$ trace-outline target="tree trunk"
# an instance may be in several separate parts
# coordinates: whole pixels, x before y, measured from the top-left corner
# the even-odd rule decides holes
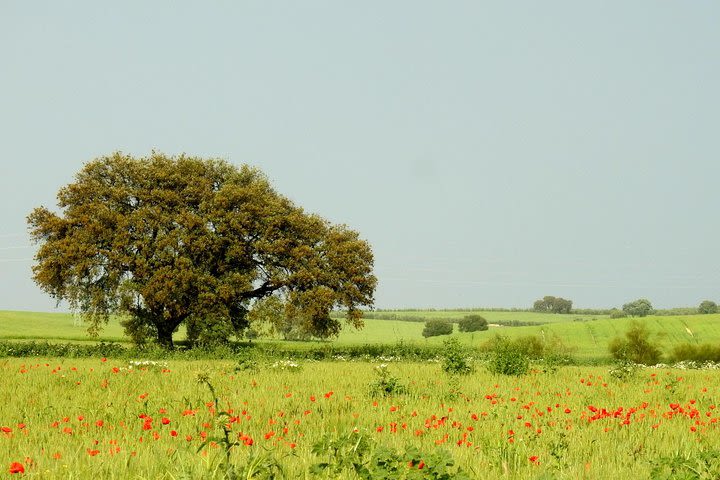
[[[164,348],[169,350],[173,350],[174,348],[173,338],[172,338],[175,327],[170,322],[165,321],[160,323],[156,324],[157,328],[157,339],[159,344]]]

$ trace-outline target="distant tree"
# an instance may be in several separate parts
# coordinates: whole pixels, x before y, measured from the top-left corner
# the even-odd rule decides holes
[[[125,332],[138,343],[154,338],[164,347],[173,348],[173,333],[182,325],[186,325],[190,336],[200,342],[216,342],[241,333],[249,326],[247,315],[254,301],[273,295],[282,296],[286,318],[293,319],[297,328],[320,339],[338,334],[342,324],[329,314],[334,308],[345,310],[348,324],[362,327],[362,307],[372,306],[376,279],[372,272],[373,256],[369,245],[354,231],[310,214],[274,190],[265,176],[252,166],[237,166],[225,161],[184,156],[170,157],[154,152],[148,157],[136,158],[118,153],[88,162],[71,183],[58,191],[58,213],[40,206],[27,217],[32,238],[39,246],[33,271],[35,282],[55,299],[69,301],[70,307],[83,313],[93,334],[114,314],[125,315]]]
[[[619,309],[615,308],[614,308],[610,310],[609,314],[611,319],[623,318],[627,317],[627,314],[623,311]]]
[[[703,314],[713,314],[718,312],[718,307],[715,302],[708,300],[704,300],[706,301],[701,302],[698,308],[698,313]]]
[[[622,309],[627,315],[631,316],[640,317],[644,317],[653,313],[653,308],[651,303],[649,300],[642,298],[629,303],[623,305]]]
[[[488,330],[488,323],[486,319],[479,315],[473,314],[474,315],[469,315],[460,320],[458,325],[461,332],[468,332],[481,331]]]
[[[453,324],[446,320],[442,319],[434,319],[426,322],[425,326],[422,332],[423,337],[427,338],[434,336],[448,335],[452,333],[453,329]]]
[[[572,308],[572,301],[560,297],[546,296],[534,302],[533,306],[533,310],[540,312],[553,313],[570,313]]]

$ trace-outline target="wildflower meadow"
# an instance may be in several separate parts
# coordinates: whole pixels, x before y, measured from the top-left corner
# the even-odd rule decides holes
[[[619,374],[606,366],[566,366],[548,371],[534,367],[524,376],[492,375],[478,365],[473,374],[454,375],[444,372],[441,362],[303,361],[287,360],[254,364],[223,361],[7,358],[0,361],[2,379],[0,449],[4,477],[55,479],[80,478],[505,478],[521,479],[636,478],[718,478],[720,447],[719,405],[720,382],[716,370],[699,368],[638,368]]]

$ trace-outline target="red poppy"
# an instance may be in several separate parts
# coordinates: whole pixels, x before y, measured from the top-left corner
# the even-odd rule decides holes
[[[18,473],[24,473],[25,469],[23,465],[19,462],[12,462],[9,469],[9,473],[13,474]]]
[[[538,459],[540,458],[536,455],[532,455],[534,456],[529,457],[529,461],[535,464],[539,464]]]

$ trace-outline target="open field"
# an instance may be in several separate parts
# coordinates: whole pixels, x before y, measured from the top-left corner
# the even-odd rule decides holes
[[[595,320],[609,317],[607,315],[563,314],[542,313],[529,311],[503,311],[447,310],[384,310],[370,313],[370,318],[387,319],[394,319],[410,321],[424,321],[432,319],[445,319],[453,321],[457,321],[468,315],[478,314],[487,319],[489,323],[500,322],[509,322],[516,321],[526,323],[561,323],[576,320]]]
[[[566,346],[573,348],[573,354],[580,360],[608,359],[607,346],[610,340],[626,331],[633,319],[617,319],[601,318],[596,320],[576,321],[578,317],[571,315],[557,315],[530,313],[527,318],[550,317],[553,321],[542,325],[519,327],[492,327],[486,332],[462,333],[456,331],[453,335],[468,345],[480,346],[495,334],[501,334],[510,337],[536,335],[549,340],[556,337]],[[0,339],[27,339],[59,341],[96,341],[86,336],[85,327],[74,325],[70,314],[56,314],[21,312],[0,312]],[[668,354],[675,346],[685,343],[707,343],[720,341],[720,314],[713,315],[653,316],[635,320],[644,323],[654,335],[654,339]],[[401,342],[423,345],[438,345],[447,337],[423,338],[421,334],[424,324],[417,322],[367,319],[365,327],[360,330],[345,328],[337,339],[330,342],[292,342],[293,346],[301,349],[304,345],[331,344],[338,345],[389,344]],[[112,321],[104,330],[100,339],[106,341],[128,341],[122,335],[122,329],[116,321]],[[492,315],[497,313],[508,314],[513,312],[483,312],[492,323]],[[179,331],[175,339],[182,339],[184,335]],[[565,318],[563,323],[554,317]]]
[[[688,458],[694,468],[704,468],[700,454],[716,458],[720,451],[717,404],[720,400],[720,378],[716,372],[644,369],[632,381],[622,382],[610,377],[605,367],[565,367],[553,374],[535,373],[521,378],[492,376],[482,371],[452,382],[436,364],[391,363],[387,368],[409,391],[393,397],[371,396],[370,383],[375,379],[374,365],[362,362],[306,363],[298,371],[262,366],[258,371],[234,371],[232,362],[179,362],[141,367],[106,360],[13,359],[0,361],[2,416],[0,420],[0,461],[4,470],[23,468],[27,477],[49,479],[84,478],[223,478],[225,460],[238,471],[255,464],[257,474],[279,462],[286,478],[359,478],[348,469],[333,471],[332,466],[354,460],[376,469],[380,454],[398,470],[392,478],[421,478],[443,458],[454,461],[470,478],[559,479],[649,478],[653,467]],[[328,446],[313,448],[327,435],[329,440],[350,439],[335,457]],[[324,476],[312,472],[312,465],[326,462],[331,466]],[[367,452],[361,459],[355,448],[367,441]],[[214,387],[215,395],[197,378],[200,373]],[[226,456],[225,437],[231,443]],[[421,460],[425,471],[417,470]]]

